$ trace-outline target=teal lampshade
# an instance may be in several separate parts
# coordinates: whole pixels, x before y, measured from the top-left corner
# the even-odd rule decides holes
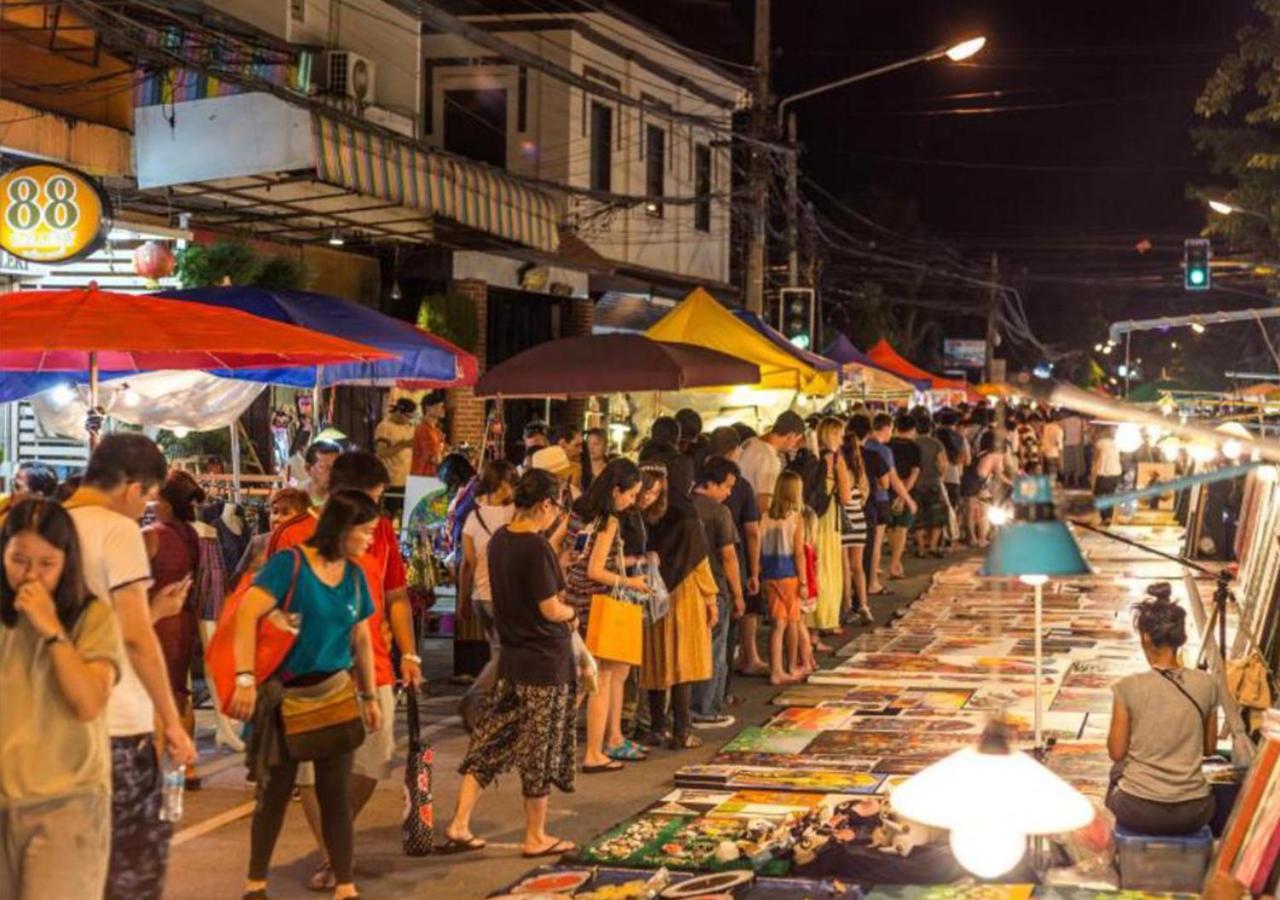
[[[1029,522],[1015,521],[1000,529],[995,534],[980,574],[985,577],[1013,577],[1031,575],[1054,577],[1074,576],[1091,574],[1091,570],[1067,525],[1059,519]]]

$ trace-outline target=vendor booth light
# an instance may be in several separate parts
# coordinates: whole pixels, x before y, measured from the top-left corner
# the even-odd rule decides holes
[[[1010,519],[1011,513],[1007,507],[992,504],[988,507],[987,514],[987,520],[992,526],[999,527],[1006,525]]]
[[[1088,825],[1094,818],[1094,807],[1078,791],[1029,755],[1010,750],[1007,725],[997,720],[989,724],[977,747],[962,749],[923,769],[891,793],[892,807],[908,819],[928,826],[949,829],[951,848],[959,864],[978,877],[993,878],[1012,870],[1024,855],[1027,836],[1063,833]]]
[[[1190,326],[1191,330],[1197,334],[1203,334],[1206,329],[1202,323],[1198,322],[1193,322]]]
[[[332,246],[342,246],[345,244],[345,240],[339,230],[335,228],[328,239],[328,244]]]
[[[136,407],[141,401],[141,397],[137,391],[127,384],[124,384],[119,393],[120,400],[125,407]]]
[[[1115,433],[1115,443],[1118,451],[1126,454],[1136,452],[1142,445],[1142,436],[1141,429],[1136,425],[1129,423],[1125,423],[1118,426]]]
[[[67,384],[59,384],[50,391],[50,399],[53,404],[58,407],[63,407],[74,401],[76,394],[74,388]]]
[[[1094,352],[1103,352],[1103,346],[1100,342],[1094,345]]]
[[[1108,344],[1103,347],[1102,352],[1105,355],[1109,355],[1113,349],[1113,345]]]
[[[1176,441],[1163,441],[1160,446],[1161,454],[1164,460],[1168,462],[1176,462],[1180,454],[1180,447]]]
[[[1240,459],[1243,452],[1243,446],[1240,440],[1232,438],[1223,442],[1221,449],[1222,454],[1225,459],[1234,462]]]
[[[170,430],[176,439],[185,439],[190,433],[190,428],[179,426]]]
[[[1215,459],[1217,454],[1215,448],[1211,446],[1203,444],[1194,444],[1189,449],[1189,453],[1191,457],[1196,463],[1203,464],[1207,463]]]
[[[1090,574],[1090,570],[1068,526],[1056,516],[1053,498],[1053,482],[1048,476],[1022,476],[1014,482],[1012,496],[1015,520],[995,533],[980,573],[984,577],[1015,577],[1034,588],[1034,671],[1035,679],[1034,726],[1036,749],[1043,749],[1043,696],[1039,689],[1042,678],[1043,653],[1042,648],[1043,586],[1049,577],[1071,577]]]

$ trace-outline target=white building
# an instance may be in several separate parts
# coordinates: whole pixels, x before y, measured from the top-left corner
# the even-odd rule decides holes
[[[624,208],[579,194],[569,194],[566,215],[570,229],[617,274],[638,276],[671,275],[681,282],[723,285],[729,281],[729,195],[732,177],[728,139],[733,111],[746,100],[745,86],[666,39],[660,32],[619,12],[591,9],[587,11],[464,16],[464,21],[590,81],[646,105],[644,109],[622,104],[535,69],[509,63],[489,49],[452,33],[423,33],[422,131],[425,141],[468,157],[481,158],[516,174],[546,182],[629,196],[701,197],[689,205],[641,203]],[[680,117],[698,117],[707,126]]]

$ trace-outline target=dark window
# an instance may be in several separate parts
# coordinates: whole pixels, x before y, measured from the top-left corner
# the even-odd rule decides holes
[[[709,233],[711,225],[712,157],[710,147],[705,145],[696,145],[694,153],[694,192],[697,198],[694,207],[694,228]]]
[[[507,161],[507,98],[505,89],[449,90],[444,93],[444,147],[447,151],[505,169]]]
[[[652,198],[665,196],[666,142],[666,134],[663,129],[653,125],[646,125],[645,153],[646,173],[646,194],[648,198],[645,207],[646,213],[651,216],[660,218],[664,215],[662,203]]]
[[[591,159],[590,186],[592,190],[611,191],[612,157],[612,108],[598,103],[591,103]]]

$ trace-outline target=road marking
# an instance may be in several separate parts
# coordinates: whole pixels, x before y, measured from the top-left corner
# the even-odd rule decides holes
[[[170,842],[171,846],[179,846],[252,814],[256,804],[251,801],[222,812],[174,834]],[[243,765],[244,753],[232,753],[197,769],[197,774],[206,777],[229,769],[238,764]],[[451,716],[421,730],[423,737],[428,738],[462,723],[461,716]],[[397,752],[407,748],[408,740],[407,734],[396,742]],[[394,766],[395,770],[403,768],[403,760],[398,760]],[[518,847],[518,844],[511,844],[510,848]],[[505,848],[509,845],[493,845]]]
[[[251,815],[256,805],[256,802],[247,802],[216,815],[188,828],[181,830],[173,836],[170,842],[170,846],[178,846],[209,833],[225,825]]]

